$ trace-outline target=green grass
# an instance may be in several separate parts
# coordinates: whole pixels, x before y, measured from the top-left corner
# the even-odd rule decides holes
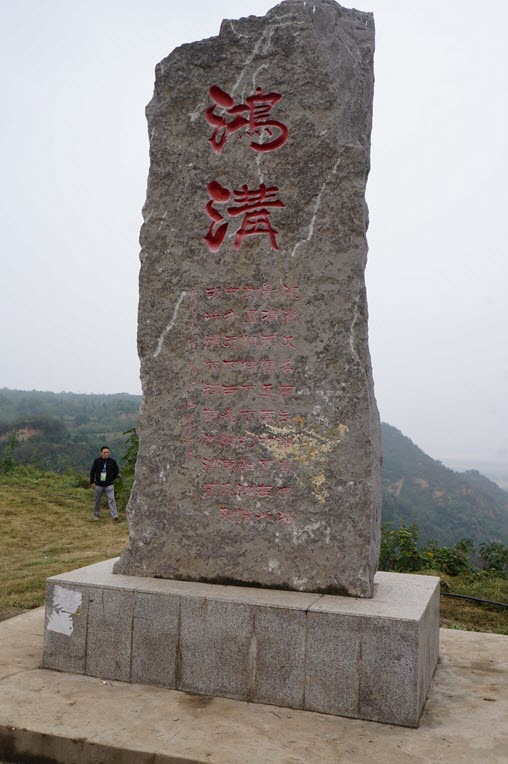
[[[484,605],[478,603],[442,596],[441,601],[441,626],[449,628],[486,632],[508,635],[508,609]],[[487,572],[480,572],[469,575],[451,576],[435,571],[421,571],[425,574],[439,576],[441,580],[441,590],[502,603],[508,603],[508,579],[498,574]]]
[[[115,523],[110,517],[105,498],[100,522],[92,522],[93,494],[91,488],[85,488],[86,480],[78,481],[75,476],[51,473],[28,467],[19,467],[13,475],[0,475],[0,616],[14,612],[18,609],[30,609],[44,604],[45,582],[47,577],[116,556],[125,548],[129,535],[124,513],[119,511],[121,522]]]

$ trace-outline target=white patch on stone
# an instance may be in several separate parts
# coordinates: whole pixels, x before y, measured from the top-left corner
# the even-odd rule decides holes
[[[242,34],[236,30],[231,20],[228,20],[232,31],[234,35],[238,38],[246,38],[249,36]]]
[[[301,527],[295,525],[291,527],[291,530],[293,538],[293,543],[296,545],[302,544],[315,539],[315,532],[324,524],[319,520]]]
[[[358,306],[361,294],[359,293],[356,298],[354,307],[353,318],[351,324],[349,336],[349,347],[352,355],[359,365],[364,376],[368,381],[368,376],[360,357],[358,352],[356,348],[356,339],[355,326],[357,321],[359,317],[359,310]]]
[[[164,340],[167,334],[173,327],[175,323],[178,313],[181,304],[184,298],[187,294],[187,292],[183,291],[178,299],[174,310],[173,315],[171,320],[162,333],[159,338],[156,349],[153,355],[154,359],[158,356],[161,351]]]
[[[270,573],[274,572],[275,571],[279,571],[280,567],[280,564],[278,560],[269,560],[268,563],[268,569]]]
[[[81,605],[82,601],[82,592],[66,588],[56,585],[53,591],[53,600],[52,609],[48,617],[47,626],[47,630],[70,636],[73,631],[73,622],[72,615],[76,613]]]
[[[189,118],[192,125],[194,125],[198,118],[203,115],[204,109],[208,102],[208,97],[201,101],[195,110],[189,114]]]
[[[306,238],[297,242],[290,256],[294,257],[299,246],[308,242],[313,237],[315,223],[321,202],[322,195],[331,177],[336,174],[337,169],[340,163],[341,159],[339,156],[332,170],[324,182],[317,196],[312,217],[308,229]]]

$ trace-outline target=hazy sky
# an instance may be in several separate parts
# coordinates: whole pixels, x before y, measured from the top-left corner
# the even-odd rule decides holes
[[[368,186],[370,214],[368,279],[371,347],[377,395],[382,418],[396,426],[436,458],[494,459],[508,461],[508,355],[506,333],[508,314],[505,229],[507,216],[508,6],[507,0],[361,0],[355,6],[375,13],[377,39],[372,168]],[[144,108],[152,94],[154,65],[180,44],[217,34],[221,19],[263,13],[275,4],[269,0],[16,0],[0,0],[0,41],[2,268],[0,387],[82,392],[140,392],[136,346],[138,239],[148,166],[148,144]]]

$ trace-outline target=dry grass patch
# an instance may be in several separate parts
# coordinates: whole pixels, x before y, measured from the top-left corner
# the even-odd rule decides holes
[[[102,508],[100,522],[92,522],[92,490],[76,486],[72,477],[34,471],[27,470],[25,474],[11,479],[4,476],[0,481],[0,614],[10,608],[30,609],[43,604],[47,577],[116,556],[126,547],[129,532],[124,517],[120,512],[121,522],[115,523],[109,516],[107,505]]]

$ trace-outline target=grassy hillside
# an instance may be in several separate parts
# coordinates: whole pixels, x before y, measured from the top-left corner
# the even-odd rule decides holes
[[[51,471],[64,472],[69,469],[87,471],[102,444],[108,444],[114,457],[120,462],[126,437],[122,434],[135,426],[142,397],[126,394],[102,395],[10,390],[3,387],[0,391],[0,460],[8,447],[10,433],[16,431],[19,441],[15,453],[16,461],[26,464],[34,464]]]
[[[498,540],[508,544],[508,493],[477,471],[457,473],[427,455],[397,429],[383,422],[382,428],[383,452],[383,519],[396,525],[417,523],[422,541],[437,539],[440,544],[451,545],[467,536],[477,542],[488,540]]]
[[[120,523],[115,523],[109,516],[107,505],[102,508],[100,522],[92,522],[92,490],[78,484],[75,478],[28,468],[19,470],[13,475],[0,475],[0,615],[39,606],[44,603],[45,578],[118,555],[127,543],[128,531],[124,513],[120,512]]]

